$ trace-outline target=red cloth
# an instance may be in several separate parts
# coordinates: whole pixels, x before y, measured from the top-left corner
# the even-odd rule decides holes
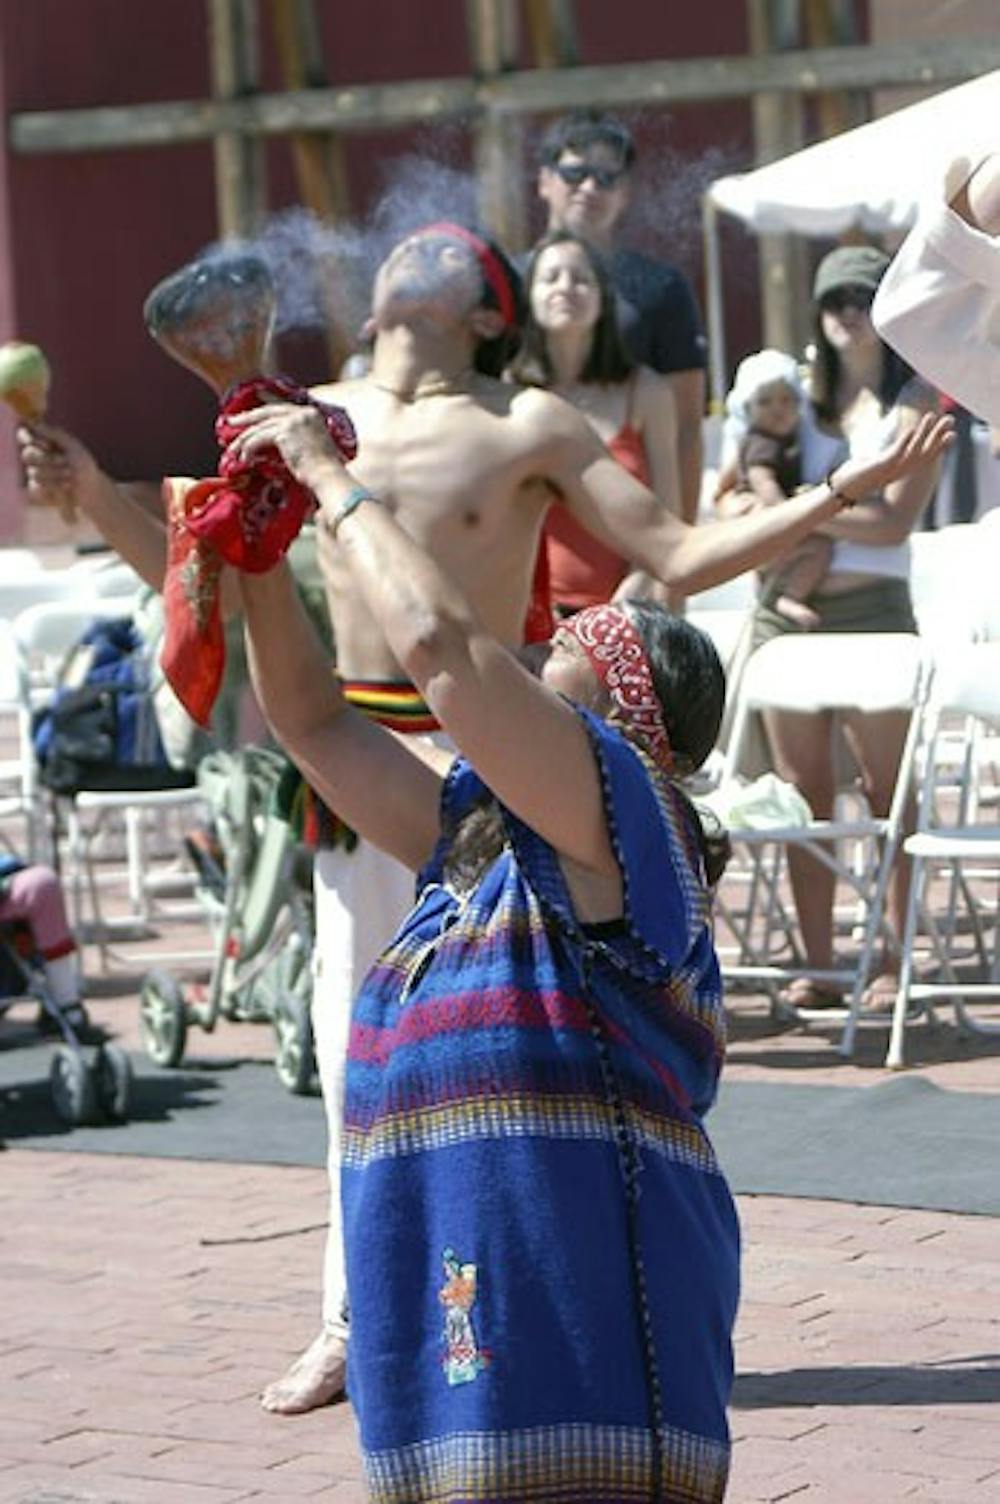
[[[219,579],[224,562],[251,573],[265,572],[281,559],[316,505],[311,493],[291,476],[276,449],[271,449],[244,462],[224,453],[219,475],[185,486],[167,481],[168,560],[164,588],[165,635],[161,661],[165,676],[182,704],[197,723],[207,725],[223,677],[225,656],[219,601]],[[257,377],[231,388],[221,400],[215,435],[224,450],[239,431],[229,420],[236,414],[274,400],[311,406],[321,412],[340,457],[347,462],[358,451],[353,426],[344,410],[318,402],[304,389],[284,379]]]

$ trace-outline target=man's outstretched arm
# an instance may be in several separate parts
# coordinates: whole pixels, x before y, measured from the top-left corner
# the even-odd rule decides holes
[[[824,482],[778,506],[751,515],[689,527],[672,515],[655,496],[630,476],[609,456],[584,423],[572,441],[563,435],[562,453],[552,461],[553,476],[565,499],[582,524],[598,538],[665,583],[689,594],[712,587],[748,570],[760,567],[848,506],[935,459],[950,440],[951,425],[930,415],[872,460],[850,459],[837,466],[834,489]]]
[[[162,592],[166,563],[166,532],[164,520],[147,503],[147,496],[132,496],[105,473],[84,445],[65,431],[41,424],[18,429],[18,445],[29,494],[39,505],[56,506],[60,498],[68,499],[90,519],[107,543],[154,589]]]
[[[40,505],[57,506],[60,497],[70,499],[91,521],[108,544],[154,591],[163,592],[167,561],[167,535],[162,487],[150,482],[116,482],[104,472],[84,445],[68,432],[41,424],[18,429],[18,444],[29,494]],[[221,610],[226,620],[241,610],[240,592],[230,570],[226,569],[221,578]]]

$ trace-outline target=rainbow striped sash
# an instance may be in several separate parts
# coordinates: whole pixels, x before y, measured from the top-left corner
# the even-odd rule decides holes
[[[406,734],[429,733],[440,729],[440,724],[416,689],[407,682],[370,680],[343,680],[342,685],[343,694],[351,704],[375,721],[391,730]]]

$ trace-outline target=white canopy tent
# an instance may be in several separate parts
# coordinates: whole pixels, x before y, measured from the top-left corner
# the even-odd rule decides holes
[[[725,395],[726,371],[722,286],[717,217],[720,211],[736,216],[756,233],[795,233],[812,237],[833,238],[855,228],[868,233],[905,230],[913,222],[920,201],[932,188],[947,162],[992,132],[995,140],[1000,125],[1000,69],[984,75],[745,174],[724,176],[711,183],[703,202],[706,268],[706,292],[712,396],[719,404]]]

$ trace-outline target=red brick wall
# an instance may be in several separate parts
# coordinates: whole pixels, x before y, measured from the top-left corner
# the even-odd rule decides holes
[[[141,325],[140,304],[154,282],[215,238],[212,148],[205,146],[38,156],[7,154],[0,164],[0,337],[31,338],[46,347],[55,369],[52,416],[81,435],[115,474],[132,477],[203,469],[212,463],[211,394],[154,348]],[[7,112],[205,97],[209,87],[203,0],[138,5],[128,0],[0,0],[0,103]],[[749,163],[749,113],[744,105],[727,105],[646,112],[633,118],[641,146],[641,179],[633,239],[699,273],[700,251],[693,199],[683,177],[710,147],[722,153],[720,170],[739,169]],[[432,29],[423,1],[369,0],[363,8],[322,5],[330,77],[336,84],[462,74],[468,69],[464,0],[434,0]],[[606,0],[577,0],[583,63],[591,64],[740,52],[745,48],[742,6],[607,5]],[[363,214],[378,188],[386,158],[429,145],[462,169],[468,166],[468,134],[455,122],[438,135],[405,131],[348,138],[348,167],[354,205]],[[0,417],[0,534],[15,530],[20,500],[10,446],[10,425]],[[268,148],[271,206],[277,210],[295,201],[286,145],[275,141]],[[732,272],[755,304],[755,262],[738,253]],[[753,341],[753,322],[730,335],[734,347]],[[268,57],[265,87],[278,87],[274,60]],[[303,377],[319,375],[303,356]]]

